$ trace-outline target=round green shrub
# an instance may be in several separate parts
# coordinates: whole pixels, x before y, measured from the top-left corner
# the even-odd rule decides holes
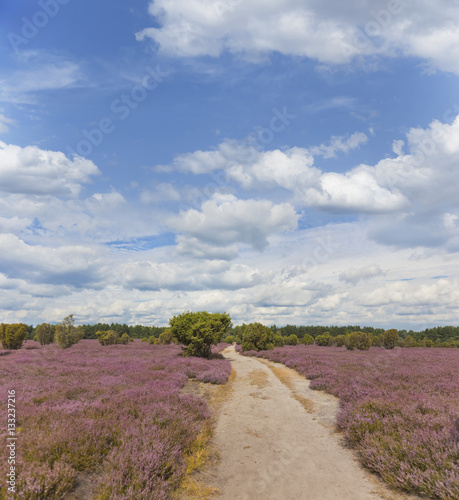
[[[242,350],[245,351],[254,350],[258,351],[263,350],[273,350],[275,341],[275,335],[270,328],[265,326],[260,323],[252,323],[247,325],[243,334],[242,343]]]

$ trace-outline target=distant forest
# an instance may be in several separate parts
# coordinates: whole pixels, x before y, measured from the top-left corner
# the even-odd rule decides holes
[[[301,326],[289,325],[279,328],[274,325],[270,327],[274,332],[283,336],[287,336],[294,334],[299,338],[303,338],[306,333],[314,337],[329,332],[331,336],[345,335],[347,333],[358,331],[370,333],[377,335],[384,333],[385,329],[366,326],[362,327],[358,325],[338,326]],[[404,329],[398,330],[399,338],[404,339],[409,336],[413,337],[415,341],[420,341],[425,338],[429,339],[435,342],[438,339],[443,342],[450,340],[459,340],[459,326],[447,326],[441,327],[428,328],[420,331],[408,330]]]
[[[293,334],[302,339],[307,333],[314,338],[327,332],[333,337],[357,331],[361,331],[378,335],[384,333],[385,329],[366,326],[362,327],[358,325],[338,326],[305,326],[287,325],[280,328],[273,324],[270,328],[274,333],[287,337]],[[152,336],[157,338],[168,327],[146,326],[138,325],[132,326],[125,324],[113,323],[109,324],[103,323],[99,323],[94,325],[81,325],[84,332],[84,338],[89,339],[96,339],[96,332],[113,330],[120,334],[127,333],[130,337],[135,339],[148,338]],[[399,337],[403,340],[410,335],[414,340],[419,341],[425,338],[429,339],[435,342],[438,338],[442,342],[455,340],[459,340],[459,326],[432,327],[421,331],[405,330],[398,330]],[[28,333],[27,338],[32,339],[36,332],[34,326],[31,325],[27,327]],[[237,335],[239,326],[235,326],[228,334]]]

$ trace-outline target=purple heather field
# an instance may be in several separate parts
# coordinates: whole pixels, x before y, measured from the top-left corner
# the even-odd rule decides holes
[[[338,397],[340,401],[338,424],[350,445],[356,448],[363,464],[371,470],[380,474],[389,485],[430,497],[445,500],[459,500],[459,349],[397,348],[391,351],[373,347],[368,351],[348,351],[344,348],[297,345],[278,348],[272,351],[246,351],[245,355],[260,357],[292,367],[311,381],[311,388],[328,392]]]
[[[55,345],[41,346],[36,342],[28,341],[20,351],[2,352],[0,359],[2,401],[7,401],[7,390],[16,390],[17,433],[17,488],[23,500],[60,498],[71,490],[81,476],[92,476],[95,484],[95,498],[102,500],[133,499],[167,499],[184,474],[184,455],[211,414],[203,398],[190,394],[182,394],[181,390],[189,378],[216,384],[226,383],[231,371],[230,363],[222,358],[207,360],[180,356],[181,348],[175,345],[157,346],[137,341],[128,345],[101,346],[97,340],[84,340],[65,351]],[[2,459],[0,469],[1,476],[6,477],[6,460]],[[8,498],[3,481],[0,498]]]

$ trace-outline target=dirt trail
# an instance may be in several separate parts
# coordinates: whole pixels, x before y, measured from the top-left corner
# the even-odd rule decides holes
[[[224,404],[215,429],[214,442],[222,459],[212,472],[212,484],[221,490],[220,500],[371,500],[413,498],[392,493],[359,466],[351,451],[344,448],[340,442],[340,437],[333,429],[337,406],[337,399],[322,392],[309,390],[309,381],[284,366],[241,356],[231,347],[225,350],[223,355],[230,360],[236,373],[231,397]]]

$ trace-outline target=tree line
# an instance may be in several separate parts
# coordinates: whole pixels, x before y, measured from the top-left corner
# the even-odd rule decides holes
[[[169,327],[163,327],[120,324],[116,323],[75,326],[73,315],[67,317],[57,325],[44,323],[34,328],[24,324],[0,324],[0,340],[4,349],[19,349],[25,339],[32,338],[44,346],[53,342],[64,348],[70,347],[82,339],[98,339],[101,345],[127,344],[135,339],[140,339],[151,344],[159,344],[182,343],[186,354],[207,357],[211,354],[211,345],[220,341],[242,344],[242,350],[259,350],[298,344],[345,347],[349,349],[368,350],[371,346],[388,348],[401,347],[459,347],[459,327],[437,327],[418,332],[402,330],[386,330],[372,327],[348,326],[305,326],[287,325],[283,327],[272,326],[268,327],[258,323],[244,324],[233,327],[229,314],[188,311],[169,319]]]
[[[274,324],[269,327],[274,333],[283,337],[287,337],[291,335],[296,335],[299,339],[303,339],[305,335],[310,335],[315,338],[328,332],[333,337],[349,334],[351,332],[359,331],[372,334],[376,336],[383,334],[385,330],[382,328],[378,328],[367,326],[362,327],[358,325],[336,326],[337,325],[326,326],[310,325],[306,326],[290,325],[279,327]],[[112,331],[116,332],[121,336],[126,333],[130,338],[139,339],[155,337],[157,339],[168,327],[136,325],[131,325],[116,323],[98,323],[93,325],[87,324],[80,325],[85,339],[97,339],[96,333],[100,331]],[[459,341],[459,326],[437,326],[439,327],[428,328],[419,331],[402,329],[398,330],[399,340],[405,340],[408,336],[418,342],[422,342],[425,338],[435,343],[439,341],[442,343],[446,342]],[[38,325],[34,327],[33,325],[25,325],[26,331],[26,339],[33,339],[37,332]],[[232,327],[231,334],[236,337],[242,326]]]
[[[294,334],[301,340],[305,335],[310,335],[315,338],[328,332],[333,337],[349,334],[351,332],[359,331],[372,334],[376,336],[383,334],[386,329],[367,326],[362,327],[359,325],[335,326],[307,326],[287,325],[282,327],[278,327],[273,324],[270,328],[273,332],[284,337]],[[428,328],[418,331],[402,329],[398,330],[399,339],[404,341],[407,337],[411,337],[417,342],[423,341],[425,338],[434,342],[438,341],[443,342],[459,341],[459,326],[439,326],[432,328]],[[241,327],[235,327],[232,334],[237,335],[237,329]]]

